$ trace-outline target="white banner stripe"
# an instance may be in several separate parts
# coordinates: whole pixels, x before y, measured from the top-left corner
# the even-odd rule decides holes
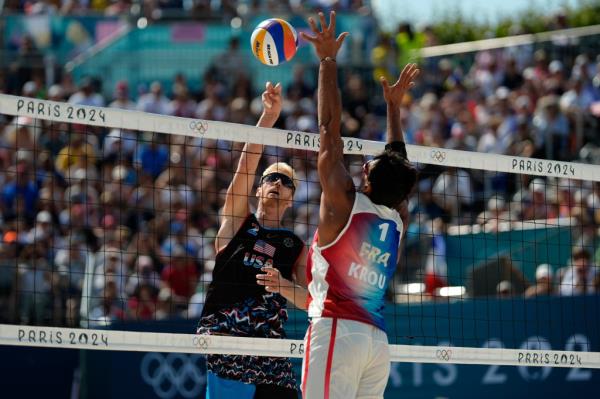
[[[304,353],[303,341],[299,340],[236,337],[162,333],[118,331],[110,330],[8,325],[0,324],[0,345],[96,350],[210,354],[231,354],[261,356],[302,358]],[[600,352],[567,351],[454,347],[408,345],[390,345],[390,357],[392,362],[436,363],[555,367],[576,368],[600,368]]]
[[[0,113],[15,116],[22,116],[58,122],[77,123],[96,126],[181,135],[211,139],[219,139],[240,142],[245,142],[312,151],[319,151],[319,135],[314,133],[279,130],[232,123],[185,118],[109,108],[83,106],[0,94]],[[529,158],[411,145],[406,145],[410,161],[420,163],[489,171],[569,178],[583,180],[600,181],[600,166],[594,165]],[[344,137],[344,150],[345,154],[374,155],[383,150],[384,144],[380,142]]]

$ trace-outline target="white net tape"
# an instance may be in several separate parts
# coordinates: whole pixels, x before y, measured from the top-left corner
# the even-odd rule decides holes
[[[300,340],[214,336],[186,334],[159,333],[65,328],[0,325],[0,344],[33,347],[122,351],[165,352],[207,354],[227,354],[301,358],[304,353],[304,343]],[[406,345],[390,345],[390,361],[397,362],[471,364],[501,365],[524,366],[522,365],[553,367],[582,368],[600,368],[600,353],[592,352],[521,349],[507,349]]]
[[[238,124],[161,115],[119,109],[84,106],[0,94],[0,114],[29,117],[58,122],[79,123],[87,125],[198,137],[268,145],[312,151],[319,151],[319,135],[314,133],[277,130]],[[495,172],[524,173],[532,175],[551,177],[560,177],[583,180],[600,181],[600,168],[595,165],[482,153],[412,145],[407,145],[408,158],[413,162],[453,167],[485,170]],[[345,137],[344,142],[344,150],[345,154],[374,155],[383,150],[383,143],[374,141]]]

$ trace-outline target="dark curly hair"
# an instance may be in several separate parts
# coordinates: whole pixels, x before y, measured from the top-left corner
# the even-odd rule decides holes
[[[384,152],[376,156],[370,164],[367,177],[370,187],[369,196],[373,203],[387,206],[391,208],[396,208],[406,199],[412,190],[417,180],[418,173],[416,168],[399,152],[391,150],[385,150]]]

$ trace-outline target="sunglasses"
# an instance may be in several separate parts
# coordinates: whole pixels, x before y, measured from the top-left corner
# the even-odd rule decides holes
[[[275,172],[276,173],[271,173],[261,177],[261,184],[265,182],[272,183],[274,183],[280,180],[282,185],[293,190],[295,190],[295,186],[293,180],[288,176],[284,174]]]

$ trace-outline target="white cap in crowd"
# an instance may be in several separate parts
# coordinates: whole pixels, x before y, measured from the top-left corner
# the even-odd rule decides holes
[[[548,264],[541,264],[537,267],[535,275],[537,281],[538,280],[542,278],[547,278],[552,279],[553,274],[552,267]]]
[[[36,217],[36,222],[41,223],[51,223],[52,221],[52,216],[49,211],[44,210],[39,212]]]

